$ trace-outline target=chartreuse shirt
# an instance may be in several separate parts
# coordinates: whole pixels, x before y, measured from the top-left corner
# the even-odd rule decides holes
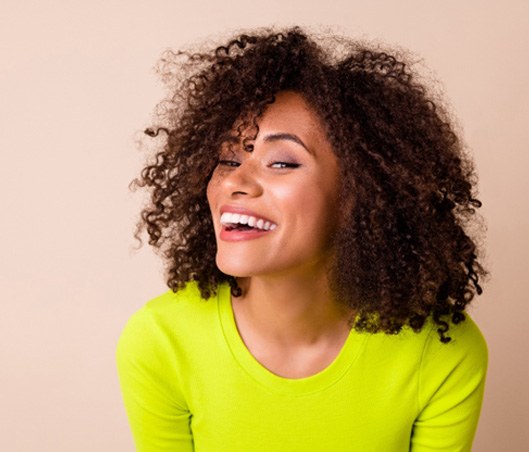
[[[480,411],[487,363],[487,348],[481,333],[470,318],[450,329],[451,343],[442,344],[432,321],[419,333],[406,329],[397,335],[359,333],[352,330],[338,355],[328,367],[315,375],[298,379],[283,378],[273,373],[259,363],[246,347],[238,332],[232,308],[229,286],[221,286],[217,295],[207,300],[201,298],[195,283],[176,293],[169,292],[151,301],[131,317],[118,342],[117,361],[124,402],[138,451],[211,452],[383,452],[470,451]]]

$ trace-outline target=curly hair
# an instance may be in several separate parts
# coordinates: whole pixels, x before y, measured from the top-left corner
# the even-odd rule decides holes
[[[154,158],[133,182],[136,187],[148,187],[150,202],[142,211],[136,234],[147,231],[150,245],[162,254],[167,265],[167,284],[174,291],[195,280],[203,297],[208,299],[222,283],[230,283],[234,296],[241,295],[235,278],[220,271],[215,264],[216,245],[211,216],[206,196],[206,186],[218,161],[218,151],[238,120],[258,131],[257,120],[279,92],[289,90],[302,95],[320,117],[340,165],[342,194],[354,194],[352,206],[343,205],[345,221],[334,236],[337,254],[331,273],[331,284],[337,299],[357,313],[352,325],[358,331],[397,333],[406,325],[419,332],[429,317],[433,318],[442,342],[449,342],[448,327],[465,319],[464,311],[475,295],[482,292],[479,282],[487,273],[477,260],[477,243],[469,234],[476,211],[482,204],[474,195],[476,177],[472,164],[454,130],[453,121],[437,97],[430,94],[403,59],[379,48],[344,38],[316,39],[298,27],[279,32],[265,29],[238,36],[212,50],[192,52],[165,52],[157,69],[171,88],[170,96],[158,105],[154,125],[144,132],[154,138],[163,130]],[[253,148],[243,140],[246,151]]]

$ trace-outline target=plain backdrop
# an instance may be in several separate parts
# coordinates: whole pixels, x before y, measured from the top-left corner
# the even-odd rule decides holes
[[[135,253],[132,231],[143,197],[129,193],[127,185],[140,169],[144,156],[135,145],[139,134],[148,123],[154,106],[164,93],[153,68],[164,48],[176,48],[235,29],[269,25],[336,25],[344,34],[400,45],[421,56],[434,78],[438,79],[462,128],[463,137],[473,153],[480,177],[480,196],[488,226],[486,262],[493,275],[471,311],[489,343],[490,365],[483,410],[474,448],[477,452],[523,451],[529,443],[529,309],[526,297],[529,210],[527,201],[529,157],[527,151],[529,66],[528,62],[529,4],[526,0],[505,1],[453,0],[346,1],[270,0],[263,2],[203,0],[187,1],[165,0],[19,1],[3,0],[0,6],[0,254],[0,451],[132,451],[133,446],[121,400],[114,362],[115,343],[127,318],[148,300],[166,290],[160,261],[147,246]]]

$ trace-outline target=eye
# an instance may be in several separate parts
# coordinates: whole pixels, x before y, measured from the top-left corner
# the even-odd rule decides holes
[[[218,166],[232,167],[236,167],[240,166],[240,164],[239,162],[235,160],[225,159],[220,159],[218,162]]]
[[[301,166],[300,164],[292,162],[275,162],[271,164],[270,167],[278,169],[292,169],[297,168]]]

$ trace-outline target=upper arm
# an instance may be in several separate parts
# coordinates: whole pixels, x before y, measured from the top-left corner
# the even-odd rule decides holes
[[[431,333],[425,348],[420,371],[419,384],[419,404],[421,411],[414,424],[411,441],[411,450],[415,452],[438,451],[470,451],[480,412],[484,389],[487,364],[487,346],[479,330],[468,316],[464,322],[451,328],[450,333],[453,339],[449,344],[440,343],[435,328]]]
[[[124,402],[137,450],[142,451],[169,451],[193,452],[193,442],[190,427],[190,413],[181,394],[173,361],[175,352],[171,353],[170,343],[147,310],[143,308],[130,319],[122,333],[118,343],[116,355],[119,378]]]

